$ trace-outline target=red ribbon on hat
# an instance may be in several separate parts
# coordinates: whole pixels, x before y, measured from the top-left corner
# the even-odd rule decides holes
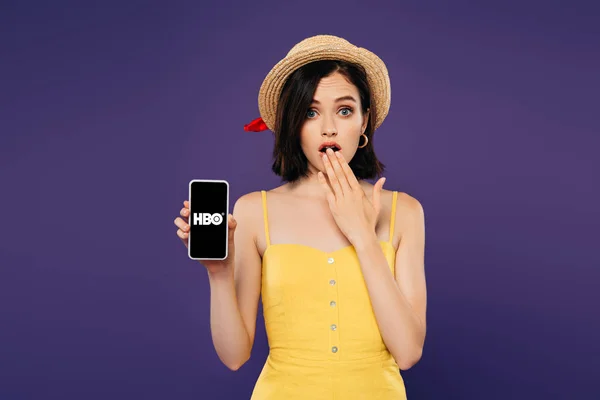
[[[247,131],[252,131],[257,132],[267,130],[268,128],[267,126],[261,117],[255,119],[249,123],[244,125],[244,130]]]

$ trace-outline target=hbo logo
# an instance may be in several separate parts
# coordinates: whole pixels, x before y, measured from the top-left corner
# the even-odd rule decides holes
[[[207,213],[194,213],[193,218],[193,225],[220,225],[223,221],[223,217],[217,213],[213,214]]]

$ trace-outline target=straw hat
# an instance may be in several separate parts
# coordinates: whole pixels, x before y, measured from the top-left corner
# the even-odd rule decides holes
[[[387,69],[383,61],[375,54],[365,49],[354,45],[342,38],[331,35],[317,35],[303,40],[294,46],[283,59],[278,62],[266,76],[260,88],[258,98],[259,110],[261,117],[246,125],[245,130],[258,131],[268,129],[274,131],[278,101],[285,82],[292,73],[300,67],[313,61],[326,60],[341,60],[361,65],[365,69],[369,86],[373,97],[373,107],[376,113],[375,130],[381,125],[388,113],[391,100],[391,94],[390,81]]]

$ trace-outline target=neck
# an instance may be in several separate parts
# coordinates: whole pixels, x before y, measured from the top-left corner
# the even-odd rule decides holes
[[[285,185],[290,193],[304,197],[317,198],[326,200],[326,192],[322,186],[322,183],[318,180],[317,173],[318,171],[310,169],[308,177],[303,177],[294,182],[291,182]],[[369,184],[363,180],[359,180],[360,185],[364,188]],[[328,176],[325,173],[325,178],[328,185],[331,187]]]

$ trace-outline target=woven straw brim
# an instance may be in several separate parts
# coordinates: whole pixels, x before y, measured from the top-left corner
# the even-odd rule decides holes
[[[361,65],[366,70],[368,83],[372,92],[373,102],[372,106],[377,114],[374,129],[379,128],[388,114],[391,100],[390,80],[387,69],[383,61],[375,54],[363,48],[357,47],[338,46],[334,47],[330,44],[316,45],[309,49],[299,51],[293,55],[289,55],[276,64],[264,79],[260,89],[258,98],[260,115],[269,129],[274,132],[274,127],[276,119],[277,106],[282,89],[286,80],[296,69],[313,61],[326,60],[341,60]]]

